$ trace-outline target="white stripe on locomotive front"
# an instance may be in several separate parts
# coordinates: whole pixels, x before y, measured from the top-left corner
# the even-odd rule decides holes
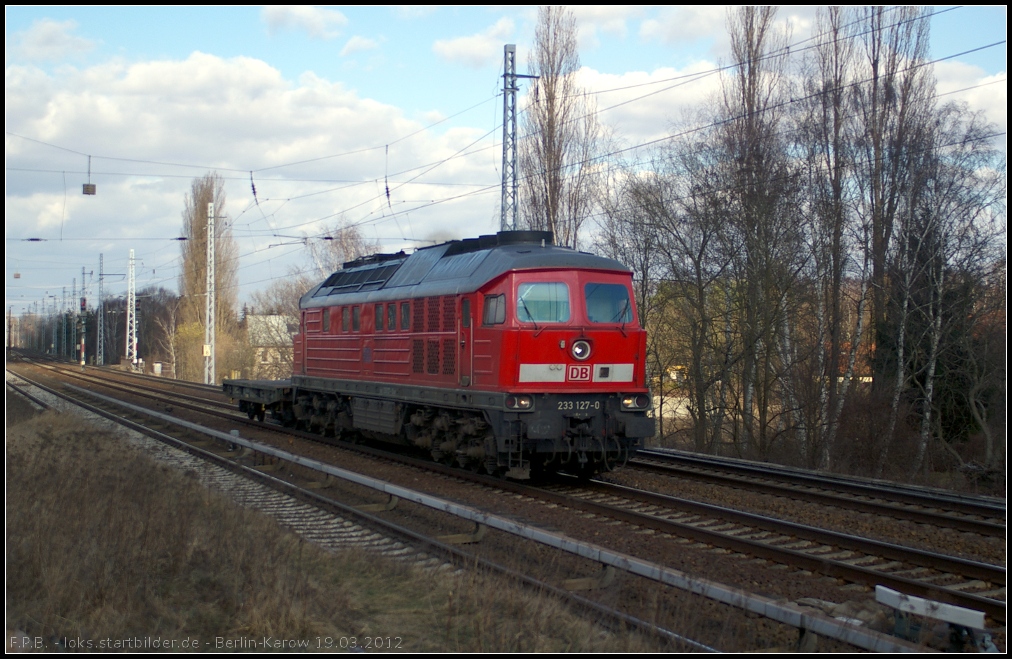
[[[567,381],[567,366],[563,364],[520,364],[519,383],[561,383]],[[628,363],[626,364],[592,364],[592,382],[633,382],[634,364]]]

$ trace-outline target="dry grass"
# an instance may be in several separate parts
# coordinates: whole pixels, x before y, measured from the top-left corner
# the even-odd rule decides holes
[[[173,469],[159,465],[121,441],[86,426],[77,417],[47,413],[7,428],[7,627],[44,639],[49,650],[66,638],[88,640],[136,638],[199,639],[201,649],[214,649],[215,638],[306,641],[310,650],[331,643],[336,650],[352,636],[363,646],[366,638],[400,639],[395,648],[407,651],[632,651],[652,649],[633,635],[604,633],[556,603],[499,581],[469,572],[460,576],[432,573],[360,552],[327,553],[280,528],[273,520],[238,506]]]

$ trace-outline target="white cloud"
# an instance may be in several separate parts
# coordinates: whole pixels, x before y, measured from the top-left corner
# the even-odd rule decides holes
[[[438,10],[439,6],[425,6],[421,5],[413,6],[406,6],[402,5],[393,7],[394,15],[398,18],[404,20],[411,20],[426,17],[434,13]]]
[[[726,18],[726,11],[725,7],[709,6],[674,6],[663,9],[656,19],[648,19],[641,24],[640,36],[647,40],[658,40],[670,44],[710,37],[723,32]]]
[[[436,124],[437,122],[441,122],[447,118],[441,111],[435,110],[429,110],[431,111],[424,112],[421,117],[424,122],[428,125]]]
[[[15,54],[27,60],[60,60],[70,56],[83,54],[95,48],[95,42],[84,38],[72,35],[71,32],[77,28],[77,23],[72,20],[60,22],[49,19],[43,19],[33,23],[29,29],[14,35],[12,40]]]
[[[1007,73],[1003,72],[989,76],[979,67],[953,60],[937,62],[934,66],[934,74],[937,84],[938,103],[954,101],[967,103],[971,109],[984,112],[989,122],[996,124],[1003,131],[1007,126]]]
[[[365,51],[375,49],[379,47],[379,43],[375,40],[355,35],[349,40],[340,52],[340,56],[346,56]]]
[[[580,48],[595,48],[601,43],[597,33],[602,33],[624,39],[628,34],[627,20],[643,14],[643,8],[638,6],[575,6],[570,8],[577,22],[578,34],[578,44]]]
[[[447,61],[476,68],[485,66],[502,58],[503,43],[508,41],[514,34],[514,24],[512,20],[504,17],[483,32],[470,36],[436,41],[432,49],[438,56]]]
[[[707,52],[707,57],[727,63],[731,49],[728,27],[729,12],[732,16],[736,9],[723,6],[671,6],[658,11],[657,17],[643,21],[640,26],[639,37],[646,41],[658,41],[677,50]],[[776,35],[786,35],[789,40],[798,40],[808,36],[815,21],[816,7],[781,7],[777,11],[774,29]]]
[[[498,159],[492,149],[449,161],[407,185],[407,180],[475,141],[485,130],[461,128],[440,132],[418,132],[424,124],[406,117],[399,108],[360,96],[343,85],[308,72],[292,81],[261,60],[245,57],[225,59],[197,51],[184,60],[149,61],[135,64],[109,63],[80,70],[60,69],[52,73],[30,66],[7,66],[6,130],[62,149],[7,135],[6,234],[10,240],[40,236],[49,242],[16,244],[17,258],[36,258],[69,265],[53,285],[69,282],[83,265],[94,270],[98,252],[105,252],[107,271],[123,272],[121,265],[110,265],[135,246],[157,272],[158,284],[174,288],[179,246],[170,239],[180,233],[182,204],[191,180],[214,168],[226,178],[227,209],[240,243],[240,278],[246,295],[253,282],[284,274],[304,254],[288,237],[314,233],[341,220],[360,223],[368,238],[381,238],[384,249],[397,250],[439,228],[463,238],[494,230],[497,193],[459,197],[481,185],[496,185]],[[87,153],[93,154],[91,180],[99,186],[96,197],[82,197],[80,184],[86,181]],[[251,193],[250,169],[257,189],[257,205]],[[426,205],[453,196],[451,203]],[[412,211],[391,220],[390,213]]]
[[[684,69],[660,68],[650,72],[634,71],[618,75],[602,73],[584,66],[578,74],[578,83],[589,92],[607,92],[594,94],[600,123],[611,130],[617,142],[626,145],[645,144],[665,137],[670,134],[673,124],[681,121],[719,87],[719,76],[705,74],[713,69],[713,64],[703,61]]]
[[[348,21],[344,14],[338,11],[309,6],[265,6],[261,12],[261,18],[268,28],[268,33],[272,35],[280,31],[295,29],[305,31],[311,38],[326,39],[333,39],[340,35],[340,28],[346,25]]]

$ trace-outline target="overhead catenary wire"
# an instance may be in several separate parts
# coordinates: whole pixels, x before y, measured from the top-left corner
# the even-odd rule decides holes
[[[360,226],[366,224],[396,217],[396,215],[408,213],[418,209],[428,207],[439,203],[443,203],[467,197],[467,196],[484,194],[487,192],[487,188],[479,188],[468,193],[461,195],[453,195],[440,200],[432,200],[423,202],[419,205],[413,206],[409,209],[394,210],[393,205],[389,197],[389,193],[387,193],[387,209],[394,212],[392,212],[381,217],[371,218],[363,218],[352,226]],[[669,139],[675,139],[686,134],[683,132],[682,134],[673,136],[667,136],[655,141],[642,143],[623,149],[613,151],[598,157],[598,159],[617,156],[616,155],[638,149],[644,148],[656,143]],[[344,212],[348,212],[348,208],[346,210],[301,224],[293,225],[296,227],[305,226],[331,218]],[[446,159],[442,161],[438,161],[430,166],[435,167],[448,161],[450,159]],[[286,227],[280,226],[276,229],[279,231],[289,230],[294,227]],[[413,184],[414,180],[402,183],[401,185]],[[988,47],[1003,43],[1005,42],[1003,41],[983,47]],[[949,57],[956,57],[967,52],[974,52],[972,51],[963,51],[965,52]],[[356,185],[360,185],[368,181],[360,181],[355,183]],[[143,162],[145,161],[123,159],[132,162]],[[957,93],[955,92],[947,92],[944,94],[939,94],[939,96],[947,94]],[[85,240],[83,239],[79,239],[69,238],[66,240]],[[71,149],[65,149],[74,153],[80,153],[74,151]],[[226,171],[233,171],[229,169],[217,168]],[[429,183],[419,183],[417,184],[434,185]],[[940,61],[948,58],[943,58],[933,61]],[[419,176],[423,175],[428,172],[423,171]],[[251,174],[250,179],[252,184],[252,176]],[[493,147],[484,147],[487,148],[495,148]],[[792,102],[797,99],[792,99]],[[126,239],[118,239],[121,240],[128,240]],[[705,129],[706,127],[700,128]]]

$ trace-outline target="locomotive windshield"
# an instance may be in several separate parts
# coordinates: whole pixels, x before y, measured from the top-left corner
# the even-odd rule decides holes
[[[564,323],[570,320],[570,303],[568,286],[561,282],[535,282],[519,284],[517,295],[517,319],[522,322],[547,323]]]
[[[584,288],[587,314],[589,322],[602,323],[628,323],[632,321],[632,309],[628,291],[625,285],[605,283],[587,283]]]

